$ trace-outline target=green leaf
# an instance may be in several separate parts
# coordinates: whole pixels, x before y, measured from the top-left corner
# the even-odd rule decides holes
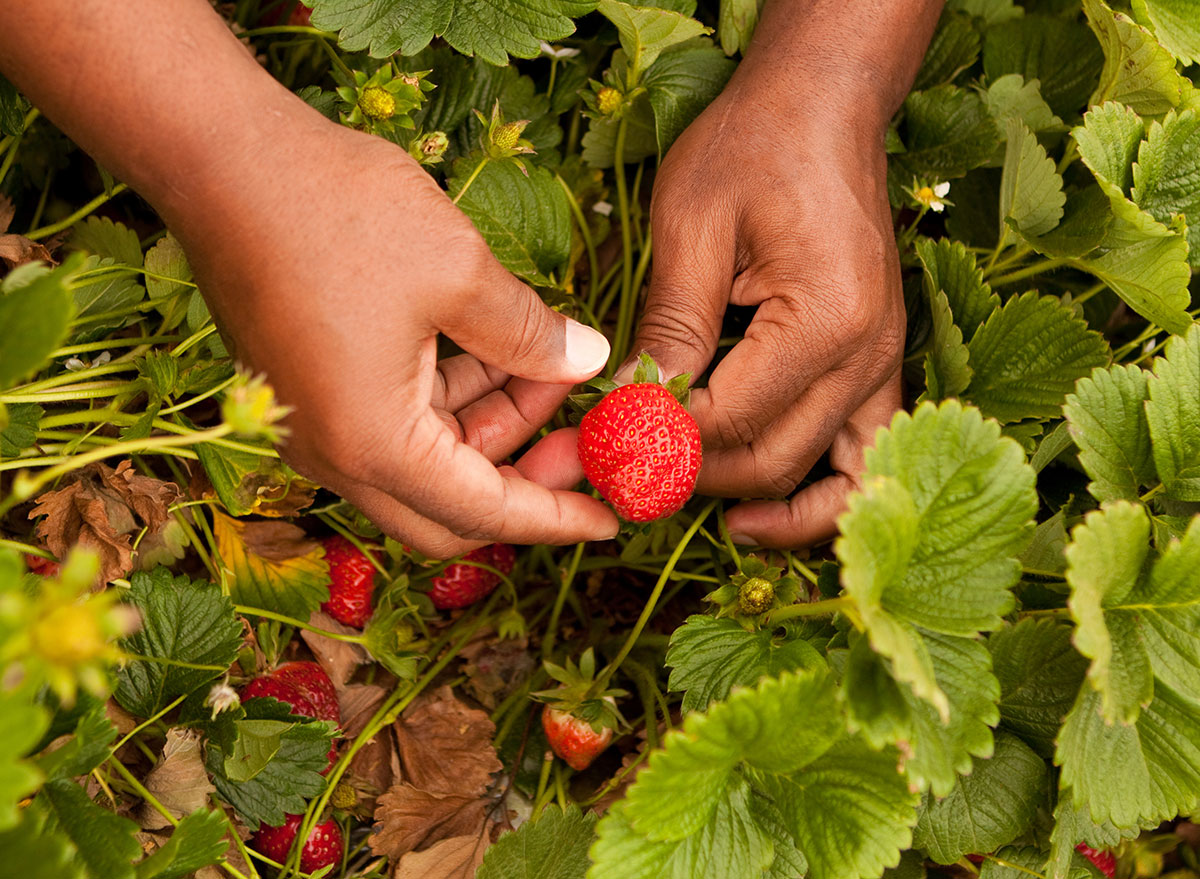
[[[1108,240],[1114,221],[1109,199],[1099,185],[1093,185],[1072,193],[1067,199],[1062,220],[1056,227],[1044,235],[1038,236],[1019,232],[1022,238],[1039,253],[1050,258],[1073,258],[1087,256]],[[1015,228],[1010,220],[1008,228]]]
[[[1146,408],[1155,466],[1169,498],[1184,501],[1200,501],[1200,326],[1192,325],[1185,336],[1170,339],[1164,357],[1156,358],[1153,365],[1154,373],[1148,380],[1149,399]]]
[[[146,287],[151,300],[158,300],[180,294],[191,288],[192,272],[180,243],[169,232],[145,253],[145,267],[147,271],[161,277],[146,276]]]
[[[526,175],[514,162],[489,161],[459,201],[458,206],[470,217],[501,264],[518,277],[540,286],[553,286],[550,276],[559,274],[570,254],[570,205],[566,194],[550,172],[542,168],[528,166]],[[452,196],[460,191],[470,172],[465,168],[456,168],[456,176],[449,181],[449,191]]]
[[[725,700],[735,687],[755,687],[763,677],[777,677],[785,671],[822,668],[824,662],[817,650],[807,641],[766,630],[748,631],[734,620],[693,615],[672,634],[665,662],[672,667],[669,682],[670,691],[685,691],[681,707],[685,713],[706,710],[711,702]]]
[[[1160,682],[1155,688],[1155,697],[1132,725],[1106,723],[1099,710],[1102,697],[1090,687],[1083,687],[1059,734],[1055,762],[1063,767],[1059,784],[1076,808],[1086,809],[1092,821],[1099,824],[1110,821],[1119,827],[1153,827],[1162,821],[1195,810],[1200,786],[1200,704]]]
[[[900,851],[910,846],[916,794],[911,792],[898,766],[895,749],[873,750],[860,739],[846,738],[802,771],[791,776],[770,776],[762,784],[780,809],[809,865],[808,877],[815,879],[840,879],[844,877],[873,877],[899,862]]]
[[[5,339],[0,351],[0,389],[10,386],[41,368],[66,338],[74,307],[72,294],[66,283],[78,264],[74,260],[52,271],[41,274],[26,285],[0,296],[0,338]]]
[[[507,65],[509,55],[521,58],[534,58],[539,52],[539,39],[553,42],[569,36],[574,30],[572,19],[593,10],[595,3],[579,0],[416,0],[313,0],[313,23],[316,27],[339,32],[340,47],[351,52],[369,49],[372,56],[382,59],[397,53],[407,56],[415,54],[428,45],[434,36],[442,36],[453,48],[466,55],[476,55],[492,65]]]
[[[262,511],[264,504],[284,501],[293,490],[299,490],[293,485],[298,477],[278,457],[268,454],[271,450],[264,446],[262,454],[208,443],[198,443],[195,450],[213,488],[225,509],[234,516],[245,516]]]
[[[1149,656],[1138,631],[1137,614],[1122,611],[1139,579],[1148,554],[1149,522],[1142,506],[1120,502],[1088,514],[1083,524],[1072,531],[1072,542],[1065,551],[1068,565],[1066,576],[1072,592],[1068,605],[1077,625],[1074,642],[1079,651],[1092,660],[1088,672],[1089,682],[1101,695],[1102,714],[1107,722],[1130,724],[1154,695],[1154,683]]]
[[[89,773],[107,759],[111,753],[111,743],[116,739],[117,733],[116,727],[108,718],[103,704],[97,704],[80,717],[70,738],[55,749],[44,754],[37,761],[49,780],[69,780]]]
[[[961,11],[981,20],[986,29],[993,26],[1022,16],[1024,12],[1022,8],[1014,5],[1014,0],[949,0],[947,8]]]
[[[985,35],[983,54],[984,72],[988,81],[994,82],[1006,74],[1020,74],[1027,82],[1034,79],[1040,80],[1042,97],[1057,116],[1074,119],[1095,87],[1103,61],[1103,54],[1096,40],[1085,25],[1072,19],[1036,14],[1028,15],[990,26]]]
[[[1148,397],[1148,373],[1134,364],[1094,370],[1091,375],[1077,382],[1074,394],[1069,395],[1063,408],[1071,437],[1080,448],[1079,460],[1091,479],[1088,490],[1101,502],[1121,499],[1137,501],[1141,487],[1156,482],[1149,427],[1144,404]]]
[[[1181,214],[1186,217],[1190,264],[1194,268],[1200,267],[1200,114],[1190,110],[1177,116],[1172,112],[1161,122],[1155,121],[1150,124],[1146,140],[1140,144],[1137,163],[1133,167],[1133,201],[1161,223],[1170,224],[1174,215]]]
[[[0,832],[0,849],[4,854],[5,867],[21,879],[95,879],[89,874],[85,874],[85,865],[77,858],[71,842],[36,800],[35,804],[21,810],[19,826]]]
[[[504,834],[487,849],[476,879],[584,879],[589,865],[588,849],[593,840],[596,817],[593,813],[583,813],[573,805],[564,810],[550,804],[541,814],[536,822],[527,821],[514,832]]]
[[[136,281],[136,276],[115,272],[75,287],[73,291],[77,317],[81,318],[98,314],[130,310],[146,296],[145,288]],[[82,271],[88,272],[93,270],[118,265],[111,257],[89,256],[81,266]],[[122,326],[129,318],[111,318],[110,327]]]
[[[1072,135],[1077,144],[1081,158],[1102,184],[1109,184],[1123,195],[1128,193],[1133,181],[1132,165],[1144,136],[1145,128],[1143,121],[1130,107],[1114,102],[1090,109],[1084,117],[1084,124],[1073,129]]]
[[[865,490],[850,498],[849,509],[839,520],[841,535],[834,548],[843,566],[843,586],[862,618],[873,649],[891,659],[893,674],[934,706],[946,721],[950,704],[937,683],[920,628],[970,638],[982,630],[997,628],[1014,603],[1010,590],[1020,574],[1016,558],[1029,539],[1035,507],[1034,475],[1016,442],[1002,437],[995,422],[984,422],[978,410],[949,401],[938,407],[923,403],[912,416],[897,413],[889,430],[877,433],[875,448],[867,451]]]
[[[225,838],[228,828],[224,815],[220,811],[203,809],[185,816],[174,829],[169,839],[155,852],[137,864],[136,879],[180,879],[204,867],[214,864],[224,856],[230,844]]]
[[[106,217],[89,216],[86,221],[75,225],[73,229],[71,244],[76,247],[100,257],[110,259],[116,264],[137,268],[143,266],[143,259],[139,236],[135,231]]]
[[[929,294],[929,304],[932,321],[929,348],[925,357],[925,373],[927,390],[923,398],[935,401],[957,396],[965,390],[971,381],[972,371],[968,364],[969,352],[963,341],[963,331],[954,324],[948,297],[942,290],[936,290]]]
[[[262,822],[270,826],[282,826],[286,814],[303,812],[308,798],[316,796],[324,790],[326,780],[318,773],[327,767],[332,724],[320,722],[281,724],[287,728],[280,731],[278,748],[258,772],[242,780],[230,776],[227,770],[229,758],[240,751],[244,756],[252,749],[240,743],[243,735],[254,736],[262,732],[261,725],[275,720],[251,717],[230,722],[231,729],[228,736],[209,738],[206,755],[206,765],[220,798],[235,808],[239,815],[254,829]],[[235,776],[246,776],[246,772],[234,771]],[[232,745],[225,740],[232,736]]]
[[[8,79],[0,74],[0,136],[20,134],[24,128],[24,117],[29,108],[28,103]]]
[[[226,777],[233,782],[247,782],[262,772],[279,751],[283,734],[293,728],[294,724],[276,720],[245,720],[238,723],[238,734],[231,749],[225,758],[223,766]]]
[[[115,697],[122,706],[137,716],[150,717],[176,697],[192,693],[217,677],[233,662],[242,643],[242,627],[234,613],[232,603],[215,584],[204,581],[192,581],[185,574],[175,577],[163,566],[148,572],[137,572],[132,575],[128,599],[141,612],[141,628],[122,642],[123,648],[132,654],[150,659],[130,661],[119,673]],[[207,666],[212,668],[191,668],[171,663]]]
[[[1112,10],[1101,0],[1083,0],[1083,6],[1089,25],[1100,43],[1105,59],[1099,82],[1088,103],[1095,105],[1111,100],[1127,105],[1142,115],[1159,115],[1179,104],[1182,95],[1183,79],[1176,71],[1175,60],[1168,51],[1159,45],[1152,34],[1125,15]]]
[[[1200,9],[1195,0],[1133,0],[1133,12],[1141,23],[1149,26],[1160,44],[1186,65],[1200,63]]]
[[[913,177],[943,180],[963,176],[967,171],[985,164],[991,159],[999,141],[999,133],[981,97],[976,93],[951,85],[941,85],[928,90],[911,92],[904,103],[905,119],[904,152],[889,157],[890,171],[899,185],[910,186]]]
[[[912,87],[915,90],[923,90],[939,85],[950,83],[962,72],[973,65],[979,56],[981,39],[969,16],[947,8],[943,12]]]
[[[922,238],[916,244],[916,251],[924,269],[924,281],[927,292],[940,291],[945,293],[955,322],[962,330],[964,340],[969,341],[980,326],[1000,305],[999,298],[984,280],[982,270],[977,266],[975,257],[961,242],[942,239],[935,242]]]
[[[36,790],[43,778],[42,770],[23,758],[39,741],[49,725],[50,717],[45,709],[33,703],[26,688],[14,689],[0,688],[0,831],[14,827],[20,819],[17,803]]]
[[[79,785],[72,781],[58,780],[47,783],[38,798],[38,803],[52,815],[58,825],[74,845],[78,859],[82,861],[92,876],[107,879],[134,879],[133,863],[141,853],[141,848],[134,837],[138,827],[133,821],[115,814],[93,802]]]
[[[698,39],[664,52],[647,71],[643,80],[654,116],[658,153],[664,156],[674,141],[705,107],[721,92],[736,66],[735,62],[725,57],[721,50],[711,45],[708,40]]]
[[[1063,215],[1063,209],[1066,199],[1062,178],[1055,169],[1055,162],[1050,159],[1032,131],[1021,120],[1009,117],[1006,124],[1006,147],[1000,193],[1000,221],[1004,230],[1008,227],[1003,225],[1010,218],[1020,233],[1036,236],[1045,234],[1057,226]]]
[[[623,120],[627,127],[624,157],[626,164],[657,154],[657,130],[652,109],[646,96],[642,95],[634,100]],[[610,119],[593,119],[581,142],[583,159],[590,167],[603,169],[613,167],[616,139],[620,122]]]
[[[587,874],[587,879],[725,879],[729,877],[761,875],[770,865],[774,857],[772,841],[754,818],[750,804],[753,795],[745,781],[738,777],[726,790],[707,823],[696,834],[675,842],[655,842],[641,836],[634,831],[627,815],[628,802],[618,802],[596,826],[597,840],[589,852],[593,863]]]
[[[970,363],[975,373],[967,395],[987,415],[1008,423],[1030,417],[1049,418],[1059,414],[1066,395],[1073,390],[1076,381],[1089,373],[1094,367],[1106,365],[1110,358],[1107,342],[1060,300],[1031,292],[1011,299],[975,334],[969,345]]]
[[[1041,800],[1047,772],[1044,761],[1016,736],[1002,732],[996,734],[994,755],[988,760],[977,761],[971,774],[961,779],[951,794],[935,802],[927,793],[914,833],[913,844],[938,864],[953,864],[969,853],[989,852],[1023,834],[1032,824]]]
[[[999,708],[1002,727],[1012,731],[1045,758],[1053,755],[1055,738],[1066,714],[1070,711],[1086,671],[1087,662],[1071,645],[1071,628],[1050,619],[1026,618],[993,634],[988,640],[994,671],[1001,688]]]
[[[1020,74],[1013,73],[1001,76],[989,85],[984,97],[990,113],[1000,123],[1012,118],[1018,119],[1035,133],[1063,131],[1063,121],[1053,112],[1041,95],[1040,81],[1036,79],[1026,82]]]
[[[742,763],[765,772],[793,772],[810,763],[832,746],[843,730],[832,678],[824,671],[806,671],[765,680],[752,690],[737,689],[726,702],[712,706],[707,715],[693,713],[685,719],[683,728],[666,736],[663,749],[652,754],[647,766],[627,793],[626,813],[635,831],[653,841],[679,840],[696,833],[709,822],[733,780],[735,768]]]
[[[320,544],[308,537],[298,526],[282,521],[242,521],[214,511],[213,533],[222,562],[231,573],[228,586],[234,603],[270,610],[305,620],[328,596],[329,572]]]
[[[760,0],[721,0],[717,32],[721,48],[728,57],[738,52],[744,53],[749,45],[758,21],[760,9]]]
[[[639,75],[647,70],[665,49],[712,31],[696,20],[674,11],[647,6],[636,6],[616,0],[599,0],[596,9],[617,27],[620,43],[626,54],[630,69],[633,75],[629,77],[631,85],[640,83]]]
[[[8,418],[7,424],[0,431],[0,457],[15,458],[21,451],[34,445],[38,425],[44,413],[43,407],[33,403],[16,403],[7,405],[6,410]]]

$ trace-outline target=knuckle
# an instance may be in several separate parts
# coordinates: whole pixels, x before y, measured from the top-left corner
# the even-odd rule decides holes
[[[721,448],[729,449],[748,445],[755,439],[759,432],[758,426],[748,413],[727,406],[715,411],[712,426],[712,433],[716,440],[716,444]]]

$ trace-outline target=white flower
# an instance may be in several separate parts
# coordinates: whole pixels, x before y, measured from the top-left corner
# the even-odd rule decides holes
[[[212,708],[212,717],[214,721],[218,714],[235,707],[240,704],[239,694],[225,680],[212,687],[204,703]]]
[[[920,203],[935,212],[942,212],[947,205],[953,205],[946,198],[950,188],[950,182],[940,182],[932,186],[926,185],[915,187],[912,192],[913,197]]]
[[[613,205],[606,201],[597,201],[592,208],[593,211],[606,217],[610,216],[613,210]]]
[[[542,54],[553,59],[564,59],[574,57],[580,54],[581,49],[566,47],[556,47],[543,40],[539,44]]]

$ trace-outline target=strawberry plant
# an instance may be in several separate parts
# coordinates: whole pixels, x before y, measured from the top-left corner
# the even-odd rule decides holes
[[[430,558],[388,536],[355,506],[285,464],[287,407],[231,356],[204,299],[206,276],[158,214],[77,147],[6,79],[0,81],[0,874],[119,879],[303,876],[586,879],[955,877],[1068,879],[1200,876],[1200,576],[1200,340],[1193,273],[1200,264],[1200,14],[1189,0],[948,0],[911,88],[886,133],[886,187],[907,316],[904,407],[874,434],[833,540],[787,551],[743,546],[721,499],[704,495],[698,426],[683,403],[713,372],[659,382],[648,366],[622,383],[644,286],[655,262],[648,201],[662,158],[750,52],[761,5],[751,0],[634,5],[618,0],[373,0],[238,0],[215,9],[253,58],[341,135],[389,140],[472,221],[499,263],[559,311],[606,334],[613,350],[603,378],[575,398],[584,491],[597,490],[627,522],[614,541],[566,546],[489,544],[457,558]],[[734,308],[715,342],[722,356],[750,333]],[[295,351],[318,371],[324,352]]]

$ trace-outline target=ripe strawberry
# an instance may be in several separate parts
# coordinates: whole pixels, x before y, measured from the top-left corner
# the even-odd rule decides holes
[[[343,849],[343,837],[339,826],[332,818],[313,826],[302,849],[299,866],[302,872],[310,873],[339,862]],[[263,824],[253,838],[252,845],[257,851],[281,864],[285,862],[297,835],[302,819],[302,815],[288,814],[282,826],[274,827]]]
[[[1075,848],[1089,860],[1099,870],[1109,879],[1113,879],[1116,869],[1116,858],[1112,852],[1094,849],[1085,843],[1079,843]]]
[[[696,422],[666,387],[648,382],[623,385],[610,392],[592,409],[585,414],[580,424],[577,449],[586,476],[622,518],[632,522],[646,522],[668,516],[679,510],[693,493],[701,462],[701,440]]]
[[[50,578],[56,577],[61,569],[61,563],[53,560],[47,559],[43,557],[25,553],[24,558],[26,566],[29,572]]]
[[[432,579],[428,595],[437,609],[455,609],[467,607],[490,594],[500,582],[500,578],[492,572],[472,564],[456,563],[446,567],[442,573]],[[512,571],[515,563],[515,550],[508,544],[493,544],[471,551],[463,557],[464,562],[477,562],[488,565],[506,575]]]
[[[311,26],[311,8],[302,3],[297,3],[293,8],[288,19],[288,25],[295,26],[302,26],[306,27]]]
[[[336,692],[330,679],[316,662],[295,661],[281,665],[268,675],[253,679],[244,689],[242,698],[269,697],[289,704],[293,715],[311,717],[341,724],[340,709]],[[328,754],[328,764],[321,774],[325,774],[337,759],[336,746],[331,742]]]
[[[545,705],[542,715],[542,725],[552,750],[572,768],[578,771],[586,769],[611,743],[613,732],[611,727],[603,726],[598,731],[589,723],[565,711]]]
[[[340,535],[335,535],[324,540],[325,558],[329,565],[330,579],[330,599],[321,605],[322,610],[341,623],[360,629],[365,625],[372,612],[372,596],[374,585],[375,568],[369,557],[350,541]]]

